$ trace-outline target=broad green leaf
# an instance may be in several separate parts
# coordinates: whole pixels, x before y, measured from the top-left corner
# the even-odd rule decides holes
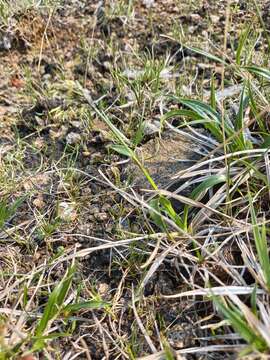
[[[54,340],[62,337],[66,338],[71,335],[68,333],[59,332],[57,333],[51,333],[47,335],[36,337],[38,336],[33,336],[31,339],[33,343],[33,345],[31,349],[31,353],[32,353],[43,350],[48,340]]]
[[[225,175],[214,175],[210,176],[196,187],[192,192],[191,194],[191,198],[195,200],[198,199],[199,195],[200,195],[211,188],[220,183],[222,183],[226,182],[227,178]]]
[[[160,206],[159,199],[154,199],[150,200],[149,204],[155,211],[155,212],[150,210],[150,216],[155,224],[163,231],[166,232],[166,225],[161,216],[159,215],[161,212]],[[159,214],[155,213],[158,212]]]
[[[134,153],[133,152],[133,151],[126,146],[124,145],[120,145],[114,144],[116,145],[111,145],[110,148],[115,151],[122,155],[132,158],[133,158]]]

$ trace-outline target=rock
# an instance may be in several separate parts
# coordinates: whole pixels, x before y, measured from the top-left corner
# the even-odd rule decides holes
[[[76,128],[80,129],[82,126],[82,122],[80,121],[71,121],[70,124]]]
[[[245,11],[247,10],[248,6],[248,4],[246,0],[240,0],[239,2],[239,6],[240,10]]]
[[[144,73],[144,71],[143,70],[133,69],[127,69],[129,68],[126,69],[121,73],[125,76],[130,79],[137,79],[143,75]]]
[[[37,358],[32,355],[24,355],[26,356],[19,357],[18,360],[37,360]]]
[[[202,19],[200,15],[195,13],[193,14],[191,14],[190,17],[190,21],[194,23],[199,23]]]
[[[3,35],[0,39],[0,51],[7,51],[11,49],[12,45],[12,39],[11,37],[7,35]]]
[[[99,283],[97,287],[99,294],[103,297],[107,296],[110,289],[108,284],[103,282],[104,283]]]
[[[49,175],[45,173],[40,173],[42,174],[38,174],[35,176],[30,177],[32,178],[27,178],[23,183],[22,185],[25,190],[28,191],[37,188],[41,189],[49,184],[51,180]]]
[[[143,0],[143,4],[146,8],[150,8],[154,6],[155,5],[155,1],[153,0]]]
[[[181,348],[194,346],[195,342],[196,334],[191,323],[184,322],[183,323],[174,325],[174,326],[170,328],[167,335],[169,344],[174,348],[177,349],[181,349]]]
[[[108,214],[104,212],[98,212],[100,213],[96,213],[95,212],[94,217],[97,221],[102,222],[108,220]]]
[[[219,101],[221,101],[229,97],[232,97],[239,94],[242,90],[243,87],[242,84],[236,84],[238,85],[233,85],[225,88],[216,92],[216,99]],[[204,91],[204,99],[208,100],[210,98],[211,94],[211,92],[209,91]]]
[[[80,143],[81,142],[81,138],[80,134],[73,132],[71,132],[67,134],[66,139],[67,144],[71,145],[75,145]]]
[[[58,208],[57,213],[58,217],[63,220],[68,222],[69,221],[73,221],[76,219],[77,215],[75,204],[76,203],[72,203],[63,201],[58,204]]]
[[[215,24],[219,23],[220,19],[221,18],[217,15],[212,14],[211,13],[210,18],[213,24]]]
[[[45,205],[45,204],[42,194],[39,194],[33,201],[33,205],[38,209],[42,209]]]
[[[196,29],[197,31],[197,26],[189,26],[188,29],[188,33],[191,34],[195,33]]]
[[[102,212],[106,212],[112,209],[110,208],[112,207],[111,204],[107,203],[105,203],[102,207],[102,209],[101,207]]]
[[[143,129],[144,135],[148,135],[146,136],[157,134],[161,131],[161,125],[159,121],[155,121],[155,119],[153,122],[147,121],[144,122],[144,126]]]

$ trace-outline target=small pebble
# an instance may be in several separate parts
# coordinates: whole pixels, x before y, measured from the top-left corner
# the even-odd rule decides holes
[[[80,143],[81,139],[81,136],[77,133],[73,132],[69,132],[71,133],[67,134],[66,139],[67,144],[72,145],[74,145]]]

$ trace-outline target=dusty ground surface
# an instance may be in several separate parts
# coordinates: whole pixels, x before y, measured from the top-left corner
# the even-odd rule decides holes
[[[94,252],[76,259],[77,272],[72,286],[73,292],[70,299],[87,299],[98,296],[112,305],[110,310],[82,310],[66,321],[60,319],[55,322],[55,328],[70,335],[50,342],[46,349],[35,354],[37,358],[72,359],[117,359],[134,358],[154,352],[145,339],[139,320],[150,335],[152,346],[159,352],[162,344],[169,343],[174,350],[208,344],[209,329],[201,324],[221,321],[212,314],[211,302],[179,299],[167,300],[161,296],[188,290],[189,269],[181,268],[179,257],[169,256],[149,280],[136,304],[136,313],[132,301],[132,294],[140,284],[146,269],[141,268],[155,248],[157,239],[143,239],[156,230],[146,214],[124,198],[118,190],[133,194],[132,190],[142,194],[141,188],[148,187],[139,170],[110,148],[115,139],[107,125],[96,114],[78,90],[77,81],[87,90],[99,108],[103,109],[114,123],[129,139],[134,140],[141,122],[147,123],[146,133],[139,138],[137,150],[157,184],[163,188],[171,181],[171,177],[191,161],[197,161],[205,153],[192,141],[166,128],[161,133],[157,127],[163,114],[178,106],[165,96],[174,93],[199,97],[209,89],[211,73],[216,72],[218,86],[221,70],[218,65],[212,66],[199,56],[181,47],[174,39],[206,49],[213,43],[216,48],[223,43],[223,31],[225,24],[225,1],[129,1],[104,2],[86,1],[64,1],[60,6],[53,4],[47,8],[11,9],[11,14],[4,15],[0,35],[0,196],[10,204],[23,199],[1,231],[1,261],[0,297],[2,309],[24,310],[24,295],[28,300],[33,295],[28,313],[40,313],[51,290],[63,276],[71,261],[64,258],[79,251],[123,239],[142,238],[128,244]],[[244,23],[255,21],[253,7],[246,1],[234,1],[228,43],[228,54],[233,53]],[[19,316],[2,310],[3,332],[10,347],[16,343],[11,335]],[[198,353],[185,357],[191,359],[234,358],[234,354],[215,353],[204,355]],[[34,326],[34,318],[25,319],[18,332],[24,335]],[[223,341],[218,328],[211,344],[230,344],[229,340]],[[41,268],[45,288],[39,287],[37,275]],[[161,238],[161,249],[165,249],[170,240]],[[31,343],[25,342],[21,354],[31,348]],[[233,79],[226,75],[227,86],[233,85]]]

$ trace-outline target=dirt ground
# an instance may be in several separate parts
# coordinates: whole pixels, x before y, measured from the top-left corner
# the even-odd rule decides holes
[[[139,194],[144,202],[150,195],[141,189],[150,188],[138,168],[123,156],[113,151],[111,146],[115,141],[114,135],[78,90],[78,83],[85,89],[99,108],[103,109],[117,127],[133,142],[142,120],[147,124],[136,149],[158,185],[164,188],[171,183],[171,177],[180,170],[203,157],[204,149],[166,127],[162,133],[158,127],[162,115],[178,106],[166,95],[174,93],[201,98],[204,92],[209,91],[211,74],[215,71],[218,86],[222,70],[186,48],[180,47],[180,42],[206,49],[222,46],[225,22],[226,2],[213,0],[157,1],[78,1],[66,0],[59,5],[54,2],[48,7],[14,8],[14,13],[3,18],[0,35],[0,196],[11,204],[22,198],[21,203],[0,233],[0,261],[1,267],[0,294],[1,308],[23,310],[23,292],[28,299],[34,295],[28,312],[39,313],[47,301],[50,290],[62,277],[71,263],[72,254],[85,250],[87,256],[75,256],[76,274],[72,287],[73,298],[88,299],[97,296],[111,304],[111,309],[82,310],[67,321],[60,319],[55,322],[55,329],[70,335],[51,340],[45,350],[34,354],[39,359],[134,359],[151,354],[153,350],[142,331],[142,327],[150,334],[152,347],[161,352],[161,344],[169,344],[173,350],[208,346],[209,328],[202,325],[220,321],[213,312],[211,302],[204,299],[167,299],[162,295],[169,295],[188,290],[190,268],[181,267],[180,255],[169,255],[143,288],[142,294],[137,292],[147,267],[142,267],[156,247],[157,239],[148,234],[156,234],[157,230],[140,206],[132,204],[122,193]],[[244,25],[254,20],[254,10],[250,2],[232,1],[231,28],[228,41],[228,55],[233,53]],[[183,354],[183,359],[234,359],[236,354],[219,352],[203,354],[198,352],[190,355]],[[92,247],[101,247],[109,242],[135,238],[131,243],[87,253]],[[5,330],[8,339],[17,321],[16,313],[9,317],[4,313],[0,316],[9,321],[9,327]],[[223,341],[218,328],[210,345],[230,344],[229,340]],[[30,316],[19,331],[24,334],[31,330],[35,323]],[[44,285],[33,295],[38,282],[37,270],[43,268]],[[160,245],[163,251],[171,240],[161,236]],[[229,72],[226,76],[226,86],[234,85]],[[31,348],[31,342],[23,346],[21,354]],[[189,264],[195,267],[191,253]]]

